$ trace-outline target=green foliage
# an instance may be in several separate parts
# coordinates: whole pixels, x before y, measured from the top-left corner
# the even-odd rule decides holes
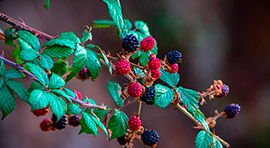
[[[19,30],[17,33],[18,36],[25,42],[29,45],[32,46],[30,47],[36,51],[39,51],[40,49],[40,44],[38,40],[39,39],[34,36],[34,35],[27,31],[23,30]]]
[[[213,141],[212,148],[223,148],[223,146],[220,142],[216,137],[213,137]]]
[[[201,124],[205,129],[205,130],[209,132],[210,128],[209,130],[209,127],[207,123],[201,115],[197,113],[195,113],[195,119],[201,123]]]
[[[61,59],[57,60],[57,61],[53,66],[51,70],[52,72],[60,76],[62,76],[70,71],[69,65],[67,60],[65,61],[63,61]]]
[[[142,21],[138,20],[139,21],[135,21],[134,24],[136,28],[138,28],[139,31],[147,36],[150,36],[149,28],[147,24],[148,23],[146,23]]]
[[[74,49],[64,46],[55,45],[53,46],[47,47],[43,52],[43,54],[45,54],[51,57],[52,58],[66,58],[70,56],[74,51]]]
[[[129,20],[125,19],[124,18],[124,23],[128,30],[130,30],[132,28],[132,24]]]
[[[112,74],[112,67],[110,62],[106,56],[104,51],[102,51],[100,47],[96,46],[96,47],[101,53],[99,56],[100,58],[104,60],[107,66],[107,68],[110,74]]]
[[[92,36],[91,29],[93,28],[88,28],[90,27],[86,25],[86,29],[84,30],[82,34],[84,36],[81,38],[81,42],[84,43],[89,40],[90,41],[92,41]]]
[[[0,57],[0,76],[4,76],[6,72],[6,66],[5,68],[4,63],[2,59]]]
[[[113,21],[105,20],[94,20],[93,23],[94,23],[93,28],[107,28],[111,27],[116,26],[114,22]]]
[[[0,88],[3,86],[4,82],[4,81],[1,77],[0,79]]]
[[[76,98],[76,94],[72,91],[66,88],[64,88],[64,89],[67,94],[68,95],[74,98]],[[77,99],[78,99],[78,98],[77,97]]]
[[[39,60],[39,62],[40,66],[48,70],[51,70],[53,66],[53,61],[48,55],[44,54],[43,54],[39,56],[42,58]]]
[[[109,128],[112,132],[112,135],[110,140],[115,139],[115,138],[123,136],[126,132],[129,126],[128,125],[128,118],[125,113],[116,109],[114,109],[113,114],[109,121],[108,126],[108,130]]]
[[[6,80],[5,83],[8,87],[14,91],[19,97],[21,99],[26,102],[28,102],[29,98],[29,92],[28,92],[26,88],[25,90],[25,85],[23,83],[13,80]]]
[[[15,103],[15,98],[13,92],[5,85],[3,85],[0,89],[0,109],[2,112],[2,116],[1,120],[2,120],[9,114],[14,110],[16,102]]]
[[[154,88],[155,90],[155,104],[160,107],[163,108],[167,107],[170,104],[174,97],[174,91],[171,89],[165,86],[160,84],[156,84]]]
[[[69,114],[76,115],[78,114],[83,111],[77,106],[79,105],[73,104],[68,104],[67,109],[66,115],[67,114]]]
[[[37,89],[43,91],[45,91],[44,85],[43,87],[39,82],[35,81],[34,81],[29,88],[28,91],[30,94],[33,90]]]
[[[12,56],[16,61],[18,64],[22,64],[24,61],[19,58],[19,54],[21,50],[21,47],[18,45],[15,50],[12,51]]]
[[[29,101],[28,101],[31,106],[31,111],[38,109],[40,109],[44,108],[48,105],[50,100],[53,97],[50,94],[44,91],[38,90],[40,89],[36,89],[32,91],[29,98]]]
[[[47,42],[43,45],[43,47],[52,46],[56,45],[70,47],[68,48],[75,49],[75,42],[71,41],[73,40],[62,38],[57,38],[59,39],[54,39]]]
[[[107,115],[110,111],[110,109],[107,105],[105,109],[103,109],[93,108],[92,110],[93,112],[99,119],[100,120],[102,121],[103,120],[105,115]]]
[[[81,43],[79,38],[72,32],[64,32],[62,33],[61,33],[59,38],[57,39],[68,39],[75,43],[76,44],[77,44]]]
[[[23,74],[21,72],[14,68],[10,69],[2,76],[6,79],[16,79],[23,78]]]
[[[178,84],[180,77],[181,76],[177,73],[173,74],[169,74],[171,73],[165,71],[161,68],[160,67],[161,74],[160,79],[168,84],[169,86],[174,87]]]
[[[53,89],[50,91],[61,96],[65,98],[71,103],[72,103],[72,101],[67,94],[63,91],[59,89]]]
[[[5,44],[8,45],[15,47],[17,46],[15,45],[13,39],[13,35],[12,34],[14,33],[15,29],[7,28],[5,31]]]
[[[54,73],[53,72],[50,78],[49,87],[48,88],[52,89],[56,88],[60,88],[64,86],[65,85],[65,81],[60,77]]]
[[[26,63],[26,64],[29,68],[32,73],[36,76],[40,83],[44,86],[48,85],[49,82],[48,77],[46,73],[43,69],[38,66],[31,63]]]
[[[67,105],[65,101],[59,97],[52,93],[50,94],[51,96],[49,101],[49,105],[54,114],[56,115],[58,121],[64,114],[65,112],[66,114],[67,109]]]
[[[46,0],[44,6],[46,9],[47,11],[49,9],[50,1],[51,0]]]
[[[39,55],[39,53],[31,48],[26,48],[28,49],[23,49],[19,54],[19,58],[25,61],[30,61],[36,59]]]
[[[146,51],[148,52],[141,52],[139,59],[140,64],[143,66],[147,65],[148,61],[149,61],[149,57],[151,53],[151,51]]]
[[[109,81],[106,86],[107,89],[110,95],[113,99],[115,103],[116,106],[119,107],[123,106],[124,102],[124,101],[120,96],[122,92],[121,93],[121,88],[119,84],[111,81]]]
[[[211,145],[213,140],[210,133],[206,132],[202,130],[197,134],[197,136],[195,140],[195,148],[210,148]]]

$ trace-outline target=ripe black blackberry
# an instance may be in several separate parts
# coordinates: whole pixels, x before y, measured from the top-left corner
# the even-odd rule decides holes
[[[237,104],[230,104],[228,105],[224,108],[225,116],[226,119],[230,119],[236,116],[240,111],[240,106]]]
[[[124,145],[128,142],[125,140],[125,134],[124,136],[118,137],[117,140],[120,145]]]
[[[141,139],[145,145],[152,146],[158,142],[159,138],[159,137],[158,133],[154,130],[145,130],[143,134],[141,135]]]
[[[125,51],[129,52],[133,52],[137,50],[139,46],[139,42],[138,40],[134,35],[130,34],[131,35],[127,35],[124,39],[122,43],[122,47]]]
[[[181,60],[182,56],[182,54],[178,51],[172,51],[168,53],[167,56],[167,60],[170,65],[172,65],[176,63]]]
[[[80,118],[78,116],[74,115],[75,116],[70,116],[69,119],[69,124],[73,126],[77,126],[80,125],[80,121],[79,123]]]
[[[141,96],[140,100],[144,102],[148,105],[153,105],[154,103],[155,91],[153,87],[151,86],[147,87],[146,88],[145,93]]]
[[[53,126],[59,130],[60,130],[66,127],[64,126],[67,125],[67,116],[65,115],[62,116],[58,122],[57,119],[56,115],[53,114],[51,119],[53,122]]]

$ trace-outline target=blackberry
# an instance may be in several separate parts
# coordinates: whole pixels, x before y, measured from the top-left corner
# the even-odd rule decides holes
[[[45,119],[40,123],[40,127],[42,131],[50,131],[50,125],[51,119]]]
[[[79,79],[83,80],[88,79],[90,79],[90,73],[88,69],[84,67],[78,74],[79,75]]]
[[[124,145],[128,142],[125,140],[125,134],[124,136],[118,137],[117,140],[118,141],[120,145]]]
[[[75,127],[81,124],[80,123],[79,121],[80,119],[78,116],[74,115],[75,116],[70,116],[69,119],[69,124]]]
[[[140,100],[144,102],[148,105],[153,105],[154,103],[155,91],[153,87],[151,86],[147,87],[146,86],[146,91],[145,92],[140,99]]]
[[[49,110],[46,106],[46,108],[34,110],[33,113],[33,114],[37,116],[37,117],[46,115],[49,111]]]
[[[53,126],[59,130],[60,130],[66,127],[64,126],[67,125],[67,116],[65,115],[62,116],[58,122],[57,119],[56,115],[53,114],[51,119],[53,122]]]
[[[138,40],[134,35],[130,34],[131,35],[127,35],[124,39],[122,43],[122,47],[125,51],[129,52],[133,52],[136,51],[139,46],[139,42]]]
[[[152,146],[158,142],[159,138],[159,137],[158,133],[154,130],[145,130],[143,134],[141,135],[141,139],[145,145]]]
[[[221,87],[222,93],[218,95],[214,96],[219,98],[227,96],[229,93],[229,86],[225,84],[224,83]]]
[[[228,119],[230,119],[236,116],[240,111],[240,106],[237,104],[230,104],[226,106],[224,110],[225,114],[225,118]]]
[[[168,53],[167,56],[167,60],[170,65],[172,65],[176,63],[181,60],[182,56],[182,54],[178,51],[172,51]]]

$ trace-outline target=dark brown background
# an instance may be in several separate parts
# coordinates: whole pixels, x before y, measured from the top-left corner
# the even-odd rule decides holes
[[[220,111],[229,103],[240,103],[241,111],[237,117],[231,120],[219,119],[216,128],[216,134],[223,138],[230,143],[232,148],[248,147],[270,147],[269,139],[270,135],[270,114],[269,110],[270,100],[270,66],[269,62],[270,50],[270,8],[269,1],[243,0],[236,0],[232,1],[224,0],[215,1],[211,0],[146,0],[122,0],[123,16],[131,21],[142,20],[147,22],[151,33],[158,41],[159,53],[158,57],[163,58],[165,54],[172,50],[179,50],[183,55],[184,60],[180,67],[181,80],[180,85],[200,91],[204,90],[210,86],[215,79],[222,79],[224,83],[230,85],[230,95],[221,99],[216,99],[201,107],[207,116],[213,116],[216,109]],[[18,20],[19,16],[30,26],[54,36],[63,32],[72,31],[80,37],[83,30],[83,25],[93,25],[92,21],[100,19],[110,19],[106,5],[98,0],[93,1],[79,0],[52,0],[48,12],[43,7],[45,0],[38,1],[34,0],[17,1],[13,0],[5,0],[0,2],[0,11]],[[116,141],[106,141],[105,135],[101,133],[95,138],[91,135],[82,134],[78,136],[79,128],[68,127],[64,130],[52,132],[42,132],[39,128],[39,123],[45,118],[50,118],[51,114],[37,118],[30,111],[30,106],[17,99],[15,111],[0,122],[0,147],[7,148],[18,147],[22,148],[37,147],[42,148],[55,147],[65,147],[69,148],[82,147],[102,148],[107,147],[120,147]],[[174,111],[172,107],[161,109],[155,106],[149,106],[143,105],[141,118],[145,127],[156,129],[161,137],[157,147],[162,148],[194,147],[194,141],[198,130],[193,129],[194,124],[180,112]],[[111,80],[121,83],[126,82],[119,77],[110,77],[104,67],[102,72],[95,83],[88,81],[81,83],[77,80],[73,80],[67,84],[67,87],[81,92],[83,96],[87,96],[94,99],[98,103],[103,102],[113,107],[113,102],[105,88],[107,81]],[[93,43],[99,45],[102,49],[114,53],[120,49],[121,43],[117,36],[116,28],[108,29],[93,29]],[[12,59],[10,55],[13,49],[0,42],[0,47],[8,58]],[[136,103],[124,110],[130,117],[136,109]],[[0,28],[5,29],[10,26],[0,21]],[[136,141],[134,148],[144,147]],[[32,83],[28,80],[26,86]]]

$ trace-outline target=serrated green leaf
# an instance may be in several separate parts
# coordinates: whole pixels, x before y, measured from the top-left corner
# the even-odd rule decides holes
[[[90,103],[88,104],[96,105],[95,101],[90,98],[87,98],[83,99],[83,102],[87,103],[88,102]]]
[[[72,103],[72,101],[69,97],[64,91],[57,89],[52,89],[51,92],[53,92],[59,95],[60,95],[65,98],[71,103]]]
[[[2,120],[9,114],[14,110],[16,102],[15,103],[15,98],[13,92],[5,85],[3,85],[0,89],[0,109],[2,112],[2,117],[1,121]]]
[[[67,73],[68,73],[70,69],[68,63],[68,61],[62,62],[62,61],[54,64],[52,70],[51,68],[51,72],[58,74],[56,75],[62,76]]]
[[[67,94],[68,95],[74,98],[76,97],[76,94],[72,91],[66,88],[64,88],[64,89]]]
[[[29,44],[20,38],[17,38],[18,42],[20,46],[20,50],[22,51],[25,50],[30,49],[34,50]]]
[[[198,107],[198,103],[199,95],[196,91],[190,89],[186,89],[180,86],[177,88],[176,89],[178,93],[177,94],[179,95],[179,99],[183,101],[182,102],[186,109],[194,116],[196,111]]]
[[[81,43],[79,38],[72,32],[65,32],[61,33],[59,38],[57,39],[68,39],[74,42],[75,43],[79,44],[80,43]]]
[[[106,86],[107,89],[110,95],[113,99],[115,103],[116,106],[119,107],[123,106],[124,102],[124,101],[120,96],[122,92],[121,93],[121,88],[119,84],[111,81],[109,81]]]
[[[145,52],[141,52],[139,59],[139,61],[143,67],[144,66],[147,65],[148,61],[149,61],[149,57],[151,53],[152,52],[149,51]]]
[[[56,45],[61,46],[70,47],[68,48],[75,49],[75,44],[72,40],[68,39],[54,39],[52,40],[51,40],[47,42],[43,45],[43,47]]]
[[[62,117],[67,110],[67,105],[65,101],[59,97],[54,94],[51,93],[50,95],[52,96],[49,102],[49,105],[54,114],[56,115],[58,121],[61,117]]]
[[[48,47],[43,51],[43,54],[45,54],[51,57],[52,58],[66,58],[70,56],[74,51],[74,49],[68,47],[56,45]]]
[[[112,74],[112,67],[110,62],[104,53],[104,51],[102,51],[100,47],[96,46],[96,47],[101,53],[99,56],[100,58],[104,60],[107,66],[107,68],[110,74]]]
[[[31,46],[34,50],[39,51],[40,49],[40,44],[37,37],[34,36],[34,35],[27,31],[23,30],[19,30],[17,33],[17,34],[20,38]]]
[[[132,24],[129,20],[125,19],[124,18],[124,23],[127,29],[130,30],[132,28]]]
[[[60,77],[56,74],[54,73],[52,73],[52,76],[50,78],[49,87],[48,88],[52,89],[59,88],[63,87],[65,85],[65,81]]]
[[[82,113],[82,117],[79,122],[80,122],[81,126],[81,130],[80,130],[79,134],[84,133],[90,134],[94,134],[95,138],[96,137],[98,130],[96,125],[93,119],[92,119],[90,114],[83,112]]]
[[[86,25],[86,29],[84,30],[82,34],[83,36],[81,40],[81,41],[83,44],[87,41],[90,40],[88,41],[92,41],[92,36],[91,29],[93,28],[88,28],[90,27]]]
[[[107,105],[106,108],[107,109],[102,109],[94,108],[92,109],[94,114],[102,121],[105,115],[107,115],[109,113],[110,109]]]
[[[2,59],[0,57],[0,76],[4,76],[6,72],[6,66],[5,68],[4,63]]]
[[[13,29],[7,28],[5,31],[5,44],[8,45],[15,47],[17,46],[14,44],[12,33],[14,33],[15,29]]]
[[[1,77],[0,79],[0,88],[3,86],[4,82],[4,81]]]
[[[196,139],[195,140],[195,148],[210,148],[211,145],[213,140],[210,134],[211,133],[206,132],[202,130],[203,131],[200,131],[197,135]]]
[[[28,91],[30,94],[33,90],[38,89],[42,91],[45,91],[44,85],[43,87],[39,82],[35,81],[33,81],[33,82],[29,88]]]
[[[98,47],[97,45],[92,44],[88,44],[84,46],[87,46],[85,47],[92,49]]]
[[[143,77],[145,76],[145,75],[141,69],[137,68],[135,68],[134,71],[135,76],[138,78],[139,79],[137,79],[140,84],[144,85]]]
[[[70,114],[75,115],[79,114],[82,110],[75,104],[68,104],[67,108],[68,107],[66,114]]]
[[[93,28],[106,28],[115,26],[115,23],[113,21],[105,20],[94,20],[93,23],[94,23]]]
[[[170,104],[174,97],[174,91],[171,89],[165,86],[160,84],[156,84],[154,88],[155,90],[155,104],[160,107],[163,108],[167,107]]]
[[[53,61],[48,55],[44,54],[40,55],[41,59],[39,60],[40,66],[48,70],[52,70],[51,69],[53,66]]]
[[[89,70],[90,74],[92,80],[95,80],[99,74],[101,69],[101,65],[98,54],[93,50],[91,49],[86,49],[87,53],[87,59],[85,65],[85,67]]]
[[[120,0],[101,0],[107,4],[109,11],[109,13],[111,17],[112,18],[115,25],[117,26],[119,35],[120,38],[124,38],[127,34],[127,29],[124,23],[122,13],[121,7]]]
[[[26,63],[26,64],[29,68],[32,73],[36,76],[40,83],[44,86],[48,85],[49,82],[48,77],[46,73],[43,69],[36,65],[31,63]]]
[[[44,6],[46,9],[47,11],[49,9],[50,1],[51,0],[46,0]]]
[[[28,102],[29,98],[29,92],[28,92],[26,88],[25,90],[25,85],[23,83],[16,81],[12,80],[8,80],[4,82],[6,83],[5,84],[15,92],[20,98],[21,99],[26,102]]]
[[[14,68],[11,69],[10,69],[4,74],[4,78],[7,79],[16,79],[23,78],[23,74],[21,72]]]
[[[19,45],[18,45],[15,50],[12,51],[12,56],[16,61],[16,63],[21,64],[24,62],[24,61],[19,58],[19,54],[21,50]]]
[[[174,87],[178,84],[180,77],[180,75],[178,73],[172,74],[166,71],[165,71],[161,68],[160,67],[161,74],[160,79],[168,84],[169,86]]]
[[[201,115],[197,113],[195,113],[195,116],[194,116],[196,120],[198,120],[202,125],[205,129],[207,131],[209,131],[209,127],[207,123]]]
[[[46,107],[49,103],[50,99],[52,99],[52,98],[49,93],[48,93],[44,91],[38,90],[40,89],[36,89],[32,91],[29,98],[29,101],[28,101],[31,106],[31,111],[38,109],[41,109]]]
[[[212,148],[223,148],[223,146],[220,142],[216,137],[213,137],[213,144]]]
[[[149,29],[146,23],[142,21],[135,21],[134,24],[136,28],[138,28],[139,31],[148,36],[150,36],[150,34]]]
[[[197,113],[203,117],[204,120],[205,118],[205,116],[203,112],[198,108],[196,109],[196,113]]]
[[[26,61],[30,61],[36,59],[39,55],[40,54],[36,51],[32,49],[26,49],[22,50],[19,54],[19,58]]]
[[[112,135],[110,140],[115,139],[115,138],[123,136],[126,132],[129,126],[128,125],[128,118],[125,113],[116,109],[114,109],[113,114],[109,121],[108,126],[108,130],[109,128],[112,132]]]
[[[133,59],[137,58],[141,55],[142,51],[141,53],[140,48],[136,53],[132,54],[131,58]]]
[[[102,122],[96,119],[98,118],[94,117],[91,113],[90,116],[93,120],[95,122],[96,126],[100,127],[100,129],[104,131],[106,135],[107,139],[108,137],[108,133],[106,127],[101,123]]]

